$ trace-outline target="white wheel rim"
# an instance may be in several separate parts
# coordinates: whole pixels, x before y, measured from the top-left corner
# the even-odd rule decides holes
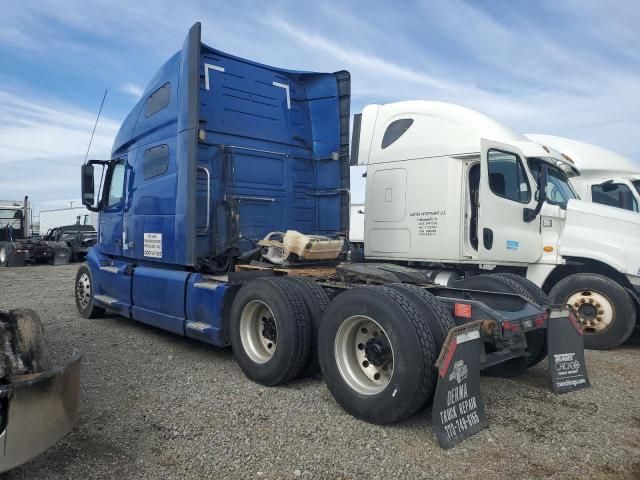
[[[586,333],[600,333],[609,328],[615,318],[615,307],[609,298],[602,293],[592,290],[581,290],[573,294],[567,299],[567,303],[576,310],[578,318]]]
[[[354,390],[363,395],[375,395],[383,391],[388,385],[393,375],[394,361],[394,354],[392,345],[386,332],[378,323],[369,317],[360,315],[356,315],[348,318],[341,324],[336,335],[334,346],[334,357],[340,373],[345,382]]]
[[[0,264],[4,263],[6,260],[6,249],[7,248],[3,247],[1,248],[0,249]]]
[[[240,334],[242,346],[245,352],[253,362],[260,364],[268,362],[274,356],[277,346],[277,321],[270,308],[263,302],[259,300],[251,300],[242,310],[240,321]]]
[[[83,273],[78,280],[76,287],[76,293],[78,301],[83,310],[87,308],[90,302],[91,298],[91,284],[89,275],[87,273]]]

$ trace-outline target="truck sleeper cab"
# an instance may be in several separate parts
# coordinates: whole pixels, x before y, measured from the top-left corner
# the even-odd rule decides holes
[[[571,182],[580,198],[584,200],[632,211],[636,213],[640,211],[640,168],[630,159],[604,148],[567,138],[549,135],[533,134],[526,134],[527,138],[556,150],[569,159],[580,169],[580,176],[571,177]]]
[[[276,385],[321,368],[337,401],[353,415],[378,423],[391,423],[412,414],[427,401],[436,386],[436,358],[457,320],[476,332],[468,338],[488,346],[474,360],[474,368],[494,369],[496,373],[521,371],[541,361],[547,355],[544,337],[549,311],[529,285],[504,277],[483,281],[484,291],[435,287],[425,273],[393,265],[338,267],[329,279],[308,265],[307,276],[275,277],[272,269],[254,272],[236,271],[234,267],[254,258],[256,242],[270,232],[296,229],[307,234],[335,236],[348,232],[349,186],[348,182],[349,72],[329,74],[283,70],[243,60],[202,45],[199,24],[193,25],[181,51],[170,59],[150,83],[144,96],[122,125],[109,160],[92,160],[82,168],[82,199],[87,208],[99,212],[98,242],[78,271],[75,286],[77,308],[82,316],[90,319],[109,310],[145,323],[219,346],[230,346],[247,377],[265,385]],[[107,169],[100,199],[95,197],[96,166]]]
[[[612,348],[626,341],[635,326],[640,282],[640,254],[634,253],[640,218],[611,208],[579,200],[569,178],[579,175],[577,168],[557,151],[536,143],[489,117],[461,106],[441,102],[410,101],[383,105],[368,105],[355,121],[357,143],[353,143],[352,164],[367,165],[364,246],[367,260],[406,262],[443,273],[450,282],[488,271],[510,272],[525,276],[549,294],[551,303],[570,304],[576,309],[586,334],[584,343],[591,348]]]

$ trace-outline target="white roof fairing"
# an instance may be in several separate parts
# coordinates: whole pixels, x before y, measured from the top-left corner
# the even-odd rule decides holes
[[[525,134],[529,139],[557,150],[571,158],[580,170],[583,176],[593,178],[614,176],[623,174],[640,174],[640,165],[630,159],[619,154],[601,147],[567,138],[549,135],[535,134]]]
[[[451,103],[433,101],[413,100],[381,105],[369,105],[364,108],[362,115],[360,142],[358,159],[360,164],[384,162],[402,159],[460,155],[479,153],[481,149],[481,139],[487,139],[515,146],[527,157],[559,157],[556,152],[549,153],[539,145],[509,127],[486,115],[475,110]],[[399,138],[385,149],[381,149],[381,140],[386,129],[392,121],[409,118],[415,121]]]

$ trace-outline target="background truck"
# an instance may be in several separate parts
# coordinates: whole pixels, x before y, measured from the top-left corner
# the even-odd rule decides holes
[[[63,243],[68,246],[70,253],[70,261],[75,262],[85,258],[90,248],[96,244],[97,240],[97,232],[93,225],[85,225],[75,224],[73,225],[66,225],[50,229],[43,239],[48,242]]]
[[[635,212],[640,212],[640,165],[621,155],[601,147],[566,138],[548,135],[532,134],[526,134],[531,140],[552,148],[571,159],[580,170],[580,175],[571,178],[570,180],[579,197],[584,200],[620,208]]]
[[[218,346],[231,345],[240,367],[250,379],[266,385],[277,385],[320,368],[335,398],[349,413],[375,423],[389,423],[409,416],[426,403],[434,391],[437,377],[436,356],[457,324],[468,330],[452,339],[483,346],[471,359],[475,368],[498,374],[515,374],[546,358],[545,329],[550,320],[544,293],[525,279],[505,275],[477,277],[478,292],[471,287],[454,289],[433,284],[425,272],[392,264],[337,264],[348,228],[349,200],[349,137],[350,75],[343,71],[331,74],[285,70],[255,63],[216,50],[201,43],[199,23],[192,27],[181,51],[166,61],[119,130],[110,160],[91,160],[82,167],[82,203],[100,215],[98,242],[77,272],[75,288],[77,309],[87,319],[111,310],[130,318]],[[102,197],[95,198],[95,169],[106,168]],[[333,249],[334,260],[311,261],[315,254]],[[280,266],[269,265],[262,253],[277,260]],[[448,360],[440,371],[447,373]]]
[[[481,113],[456,105],[438,102],[411,101],[382,105],[369,105],[355,119],[352,161],[367,166],[364,242],[366,259],[373,261],[403,261],[411,265],[432,268],[438,283],[455,286],[457,280],[489,271],[523,275],[547,292],[552,303],[569,304],[575,308],[585,331],[585,346],[604,350],[619,345],[630,336],[636,323],[640,286],[640,253],[636,247],[640,231],[640,216],[615,208],[579,200],[567,176],[579,173],[573,164],[560,154],[529,139]]]
[[[98,218],[97,213],[88,210],[83,206],[81,207],[74,207],[57,209],[41,210],[39,214],[39,223],[40,233],[43,237],[52,229],[58,227],[77,224],[84,225],[89,225],[97,229],[98,225]]]
[[[52,262],[56,264],[68,263],[70,254],[68,246],[63,242],[48,242],[32,236],[32,212],[29,200],[26,196],[23,201],[0,201],[0,267],[13,266],[22,266],[26,263],[33,263]]]

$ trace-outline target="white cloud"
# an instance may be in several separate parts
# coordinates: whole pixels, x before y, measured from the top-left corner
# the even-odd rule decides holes
[[[121,85],[120,90],[121,92],[126,93],[132,96],[137,99],[141,97],[144,92],[143,88],[139,86],[129,82],[128,82]]]
[[[73,160],[82,159],[86,150],[95,120],[95,113],[82,110],[72,105],[61,103],[55,100],[30,96],[27,92],[12,92],[0,90],[0,164],[17,162],[40,157],[63,157]],[[101,117],[92,146],[92,152],[108,155],[116,132],[119,126],[115,121]]]
[[[609,4],[579,0],[542,0],[534,5],[504,2],[498,14],[496,4],[447,0],[406,2],[401,9],[394,3],[365,4],[299,3],[275,0],[259,10],[248,0],[220,3],[213,8],[198,1],[185,0],[177,10],[171,1],[156,2],[151,9],[147,3],[122,0],[100,1],[87,4],[81,0],[44,0],[37,2],[7,3],[0,18],[0,47],[8,45],[17,56],[61,59],[58,68],[83,73],[97,82],[112,82],[108,89],[122,92],[128,101],[141,95],[141,87],[168,56],[180,48],[188,27],[195,21],[202,21],[204,41],[214,47],[242,57],[286,68],[327,71],[350,69],[352,76],[352,113],[356,113],[367,103],[381,103],[416,98],[450,101],[478,109],[519,130],[567,136],[597,144],[640,159],[640,150],[635,139],[640,128],[640,104],[637,90],[640,83],[640,29],[640,7],[630,1],[612,8]],[[32,189],[58,191],[57,198],[73,198],[77,189],[77,168],[84,154],[95,115],[66,102],[34,96],[32,92],[16,94],[5,70],[0,91],[0,166],[11,163],[12,169],[28,167],[30,177],[0,175],[0,198],[7,187],[30,189],[24,179],[33,178]],[[108,119],[101,121],[91,156],[108,155],[118,123]],[[354,176],[354,191],[358,190],[358,176]]]
[[[79,171],[85,155],[95,120],[95,113],[85,111],[75,106],[47,98],[34,96],[31,92],[0,90],[0,178],[0,197],[9,199],[22,198],[27,194],[36,202],[63,199],[79,194]],[[101,117],[92,144],[90,156],[96,158],[109,158],[112,143],[118,128],[118,123],[108,118]]]

